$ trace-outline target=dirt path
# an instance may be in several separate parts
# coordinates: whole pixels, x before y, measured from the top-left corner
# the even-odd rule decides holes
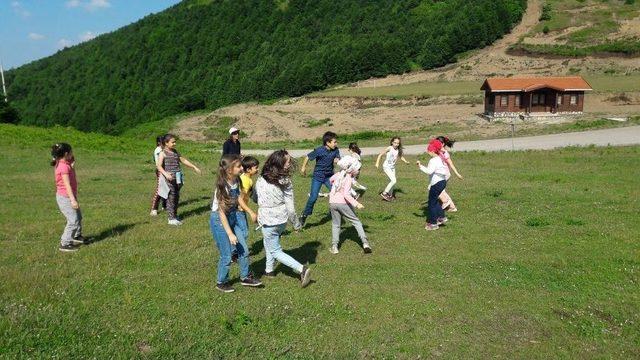
[[[612,146],[635,145],[640,144],[640,126],[629,126],[629,127],[556,134],[536,136],[485,140],[456,142],[454,151],[488,151],[533,150],[549,150],[557,148],[573,146]],[[424,153],[426,149],[426,145],[411,145],[403,148],[406,155],[419,155]],[[379,154],[385,147],[361,148],[363,156]],[[291,155],[297,158],[305,156],[311,149],[299,149],[295,150],[288,150]],[[274,150],[247,150],[246,154],[267,156]]]

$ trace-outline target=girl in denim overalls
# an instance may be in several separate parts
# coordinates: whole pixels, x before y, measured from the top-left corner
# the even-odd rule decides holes
[[[210,220],[211,231],[220,255],[218,264],[216,288],[223,292],[231,292],[235,291],[228,283],[229,272],[232,261],[232,254],[235,250],[238,256],[237,261],[240,267],[241,286],[259,287],[263,284],[249,272],[249,251],[246,241],[248,234],[248,227],[246,218],[243,212],[239,211],[238,207],[245,209],[249,208],[240,195],[239,176],[242,171],[241,159],[239,155],[229,154],[222,157],[219,164],[219,171],[213,197]]]

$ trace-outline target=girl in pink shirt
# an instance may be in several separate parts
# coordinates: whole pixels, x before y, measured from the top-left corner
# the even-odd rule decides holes
[[[60,210],[65,217],[67,222],[63,233],[61,239],[59,250],[65,252],[70,252],[77,251],[79,245],[90,242],[82,236],[82,216],[79,204],[77,200],[77,184],[76,175],[74,167],[75,161],[71,146],[66,143],[60,143],[52,146],[51,154],[52,158],[51,165],[54,166],[54,171],[56,186],[56,199]]]
[[[333,255],[339,252],[338,248],[341,223],[343,217],[350,221],[355,228],[361,240],[365,255],[372,252],[361,222],[354,211],[354,207],[361,210],[365,207],[352,196],[351,191],[354,177],[358,174],[361,164],[355,157],[346,157],[337,163],[341,170],[332,176],[330,179],[332,186],[329,198],[332,221],[332,244],[330,251]]]
[[[444,145],[440,153],[440,157],[450,170],[454,172],[459,179],[463,179],[462,175],[458,171],[452,161],[449,153],[444,147],[452,148],[455,141],[448,138],[449,137],[442,136],[435,138],[440,141]],[[442,204],[443,209],[445,209],[451,212],[456,212],[457,208],[452,199],[449,195],[445,189],[440,195],[439,198]]]

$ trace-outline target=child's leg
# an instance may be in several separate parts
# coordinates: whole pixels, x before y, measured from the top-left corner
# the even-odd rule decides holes
[[[438,200],[440,194],[444,189],[446,185],[446,181],[441,181],[431,186],[429,190],[429,194],[428,205],[429,214],[427,222],[431,224],[437,224],[437,219],[444,216],[444,212],[440,203]]]
[[[330,212],[332,219],[332,246],[338,247],[339,242],[339,238],[341,226],[341,217],[340,213],[338,209],[338,204],[330,204]]]
[[[267,241],[267,238],[273,236],[271,233],[274,231],[274,227],[268,227],[264,226],[261,228],[263,236],[263,242],[266,258],[265,269],[265,273],[270,273],[274,271],[275,263],[275,259],[272,254],[270,247],[270,242]]]
[[[456,208],[454,203],[452,199],[445,189],[440,195],[439,198],[442,203],[444,209],[445,208],[450,207],[451,209],[455,209]]]
[[[151,210],[158,210],[158,209],[159,202],[161,198],[158,194],[159,184],[160,177],[159,179],[159,173],[156,169],[156,183],[154,195],[153,194],[152,201]]]
[[[176,219],[178,197],[177,193],[178,189],[178,186],[175,180],[170,181],[166,181],[169,188],[169,193],[167,199],[167,212],[169,220]]]
[[[303,212],[303,215],[308,216],[312,214],[313,213],[313,209],[318,197],[318,194],[320,190],[323,183],[319,180],[313,178],[311,184],[310,194]]]
[[[73,236],[75,234],[78,222],[77,217],[78,212],[72,208],[70,199],[66,197],[56,194],[56,199],[60,210],[64,216],[66,220],[66,224],[62,235],[61,236],[61,245],[63,246],[72,244]]]
[[[72,234],[74,239],[79,239],[82,235],[82,220],[83,218],[82,213],[80,209],[76,209],[76,224],[75,222],[76,227],[74,233]]]
[[[175,219],[178,219],[178,216],[177,216],[179,204],[180,196],[181,189],[183,184],[177,184],[176,189],[175,202],[174,209],[174,213]]]
[[[249,275],[249,252],[246,240],[248,235],[248,227],[246,219],[244,212],[236,211],[229,216],[235,217],[235,226],[233,227],[234,233],[238,239],[238,243],[234,247],[237,253],[238,258],[238,262],[240,269],[240,278],[243,279],[247,278]]]
[[[225,284],[228,280],[228,276],[231,264],[231,245],[227,234],[223,227],[219,216],[217,212],[212,212],[210,216],[210,228],[215,242],[220,254],[219,259],[217,273],[217,284]],[[231,227],[232,220],[228,218],[230,225]],[[233,220],[234,224],[235,220]]]
[[[396,176],[395,168],[383,168],[384,171],[390,180],[383,193],[390,194],[397,181]]]
[[[281,232],[284,230],[286,223],[281,225],[269,227],[263,226],[263,234],[265,246],[265,250],[270,252],[273,259],[278,260],[282,264],[292,268],[296,273],[301,273],[303,269],[303,265],[285,253],[283,251],[279,242]],[[269,269],[269,264],[267,264],[266,272],[273,271],[273,268]]]
[[[353,225],[357,232],[359,236],[363,246],[369,246],[368,240],[361,221],[359,219],[355,213],[352,207],[346,204],[340,204],[339,207],[340,213]]]

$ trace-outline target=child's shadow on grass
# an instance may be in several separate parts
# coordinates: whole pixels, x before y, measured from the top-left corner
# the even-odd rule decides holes
[[[322,244],[318,241],[311,241],[303,244],[299,247],[294,249],[286,250],[282,250],[302,264],[315,264],[318,253],[318,249]],[[298,279],[300,274],[295,273],[292,269],[279,263],[274,271],[277,273],[282,273],[286,275]],[[264,272],[266,264],[266,257],[264,257],[258,261],[251,264],[251,272],[260,274]],[[259,242],[254,243],[250,252],[250,254],[259,248],[262,250],[262,241],[259,241],[260,245],[256,244]]]
[[[342,247],[344,242],[348,240],[350,240],[356,243],[362,248],[363,245],[361,240],[355,228],[350,224],[349,224],[348,228],[343,231],[340,235],[340,239],[338,244],[338,248]],[[371,232],[367,230],[369,226],[363,224],[363,227],[365,231],[365,234],[369,235]]]
[[[137,223],[129,223],[127,224],[120,224],[108,229],[104,230],[95,236],[91,237],[91,241],[90,241],[89,245],[105,240],[112,237],[118,236],[129,230],[139,224]]]
[[[200,215],[205,212],[210,211],[211,207],[209,204],[207,204],[187,211],[182,213],[180,217],[183,219],[190,218],[188,217],[196,216]]]
[[[304,228],[307,229],[309,229],[323,225],[327,223],[332,219],[330,214],[328,212],[323,218],[318,221],[314,223],[307,223]]]
[[[186,201],[181,201],[179,204],[180,207],[188,205],[192,203],[197,202],[201,200],[210,200],[210,197],[206,196],[201,196],[203,197],[197,197],[185,200]]]

